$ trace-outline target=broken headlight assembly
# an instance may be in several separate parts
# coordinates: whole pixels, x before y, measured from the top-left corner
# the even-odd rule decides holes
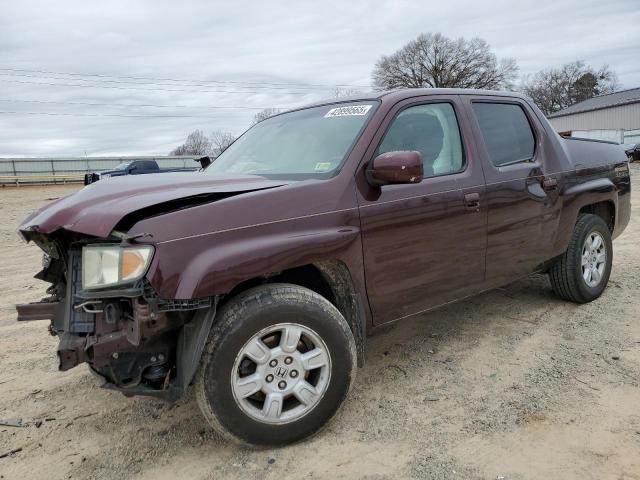
[[[82,289],[89,290],[117,286],[134,282],[145,275],[153,256],[154,248],[150,245],[127,247],[108,245],[90,245],[82,248]]]

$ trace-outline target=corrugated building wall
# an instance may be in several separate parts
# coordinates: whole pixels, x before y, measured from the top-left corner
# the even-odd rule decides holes
[[[570,114],[549,118],[550,123],[558,132],[578,130],[636,130],[640,129],[640,102],[631,104],[616,106],[595,110]]]

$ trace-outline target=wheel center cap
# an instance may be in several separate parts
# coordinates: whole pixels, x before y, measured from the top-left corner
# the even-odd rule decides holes
[[[274,370],[274,375],[279,378],[284,378],[287,376],[288,370],[287,368],[280,366]]]

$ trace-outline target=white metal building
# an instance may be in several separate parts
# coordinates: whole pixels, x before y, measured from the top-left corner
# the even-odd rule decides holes
[[[558,132],[576,137],[593,138],[614,141],[621,143],[640,143],[640,87],[610,94],[598,96],[573,105],[556,113],[549,115],[549,121]]]

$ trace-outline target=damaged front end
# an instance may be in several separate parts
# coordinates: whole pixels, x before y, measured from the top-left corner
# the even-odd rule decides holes
[[[95,250],[97,245],[112,250],[136,248],[135,240],[122,235],[103,239],[96,239],[60,229],[47,235],[35,232],[21,232],[25,239],[34,241],[45,253],[44,269],[34,277],[53,284],[46,290],[49,296],[39,302],[16,306],[19,321],[46,319],[51,320],[49,331],[59,337],[58,353],[60,370],[67,370],[86,362],[93,371],[105,380],[104,387],[118,390],[127,395],[148,395],[171,401],[180,397],[193,377],[215,313],[216,298],[177,300],[160,299],[143,274],[133,282],[122,282],[102,288],[83,286],[83,252]]]

